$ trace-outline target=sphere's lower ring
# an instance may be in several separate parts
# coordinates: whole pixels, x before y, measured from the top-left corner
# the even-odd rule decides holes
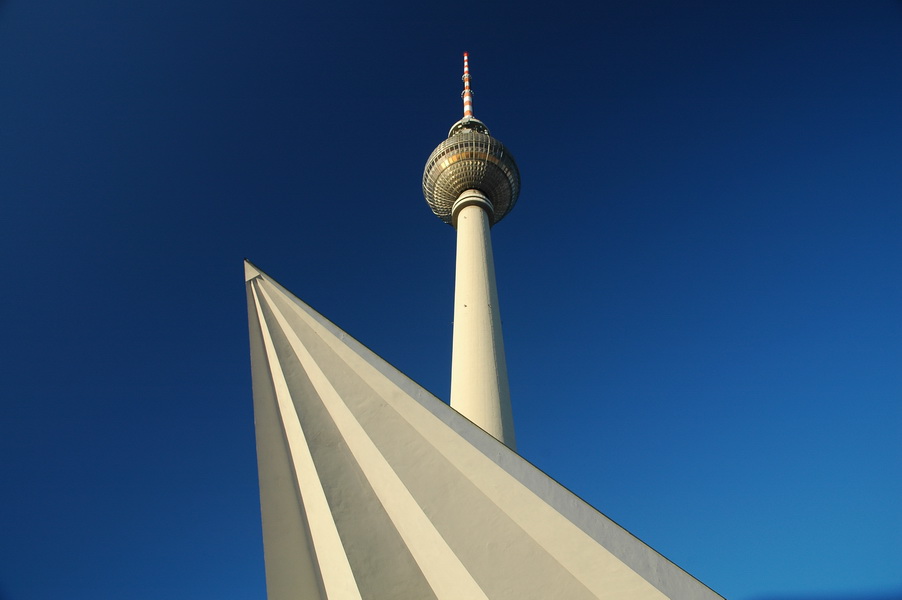
[[[478,190],[471,189],[462,193],[454,203],[451,209],[451,225],[456,228],[457,224],[457,218],[460,211],[467,206],[478,205],[485,209],[489,213],[489,223],[494,222],[494,208],[492,204],[484,194]]]

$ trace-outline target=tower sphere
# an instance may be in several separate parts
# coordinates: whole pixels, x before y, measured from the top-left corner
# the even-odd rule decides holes
[[[454,209],[455,204],[467,190],[477,190],[485,195],[491,205],[490,222],[493,226],[510,212],[517,200],[520,188],[519,170],[512,155],[500,141],[492,137],[484,124],[472,116],[472,93],[466,53],[464,59],[464,117],[451,127],[448,138],[433,151],[426,163],[423,178],[423,191],[426,201],[434,213],[445,222],[454,225],[456,216]]]

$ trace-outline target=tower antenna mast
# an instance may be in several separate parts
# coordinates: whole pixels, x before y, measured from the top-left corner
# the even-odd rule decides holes
[[[462,93],[464,114],[464,118],[473,117],[472,97],[473,93],[470,86],[470,81],[471,77],[469,73],[468,56],[468,52],[463,52],[463,74],[462,78],[464,85],[464,89]]]

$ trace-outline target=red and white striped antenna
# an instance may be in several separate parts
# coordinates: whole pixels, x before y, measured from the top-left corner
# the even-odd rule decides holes
[[[464,69],[462,79],[464,83],[464,89],[462,93],[464,112],[464,118],[473,117],[472,98],[472,91],[470,88],[470,77],[468,63],[468,52],[463,53]]]

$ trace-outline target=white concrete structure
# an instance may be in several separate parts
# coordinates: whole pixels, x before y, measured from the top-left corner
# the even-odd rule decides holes
[[[519,171],[510,153],[501,142],[491,136],[485,125],[473,117],[468,56],[464,53],[463,118],[452,126],[448,138],[437,147],[427,161],[423,179],[423,191],[427,202],[435,214],[458,230],[455,290],[451,391],[451,406],[511,448],[516,446],[489,229],[512,209],[519,194]]]
[[[551,479],[479,427],[423,389],[247,262],[245,268],[268,599],[273,600],[544,600],[551,599],[584,600],[719,600],[719,596]]]
[[[450,405],[512,449],[516,448],[508,381],[489,227],[489,212],[483,195],[475,189],[462,193],[454,214],[457,231],[457,244],[451,388]]]

